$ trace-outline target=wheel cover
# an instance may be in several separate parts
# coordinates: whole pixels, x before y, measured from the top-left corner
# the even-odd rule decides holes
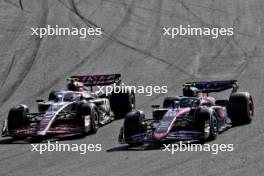
[[[248,106],[250,114],[250,116],[253,116],[254,112],[254,107],[253,102],[250,98]]]
[[[131,100],[131,108],[134,109],[135,107],[135,97],[132,93]]]
[[[213,115],[211,119],[211,129],[212,127],[211,131],[213,136],[216,136],[218,132],[217,127],[218,129],[218,125],[217,118]]]
[[[99,128],[99,117],[97,113],[95,111],[94,116],[94,123],[93,121],[94,127],[95,129]]]

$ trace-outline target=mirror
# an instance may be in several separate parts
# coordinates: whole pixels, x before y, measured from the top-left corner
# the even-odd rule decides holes
[[[151,108],[155,108],[155,109],[160,107],[161,106],[156,104],[151,106],[153,107]]]
[[[45,101],[40,99],[35,101],[38,103],[44,102]]]

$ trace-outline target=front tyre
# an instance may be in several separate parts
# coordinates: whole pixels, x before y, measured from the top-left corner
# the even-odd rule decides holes
[[[29,110],[27,106],[25,105],[20,105],[13,107],[9,112],[7,122],[7,127],[8,131],[13,138],[20,138],[20,137],[15,135],[14,132],[16,130],[23,127],[30,125],[30,121],[27,115],[29,112]]]
[[[90,133],[95,133],[98,131],[99,127],[99,117],[98,113],[94,104],[86,103],[81,103],[77,105],[76,115],[79,120],[82,121],[79,123],[83,124],[83,126],[84,130],[83,135],[86,135]]]
[[[93,134],[94,134],[98,131],[99,127],[99,116],[97,112],[97,111],[94,110],[91,115],[91,131],[89,131]]]
[[[213,111],[210,110],[206,108],[203,108],[196,112],[195,118],[195,122],[196,128],[199,132],[203,132],[204,134],[204,138],[201,140],[205,142],[207,141],[210,141],[215,140],[218,136],[218,121],[216,116]]]
[[[143,122],[145,120],[145,116],[143,112],[144,111],[136,111],[138,110],[130,112],[126,115],[124,122],[123,130],[124,132],[124,138],[127,144],[132,147],[135,146],[139,146],[144,144],[141,142],[135,142],[130,138],[134,135],[142,133],[146,131],[144,127]]]
[[[214,140],[217,138],[218,134],[218,121],[216,116],[214,115],[216,114],[212,114],[210,118],[209,124],[209,128],[210,132],[209,133],[209,137],[208,139],[209,141]]]

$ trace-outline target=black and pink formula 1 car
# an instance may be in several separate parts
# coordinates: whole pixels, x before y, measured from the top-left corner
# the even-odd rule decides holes
[[[41,100],[37,100],[38,104],[38,112],[34,113],[29,112],[28,106],[20,104],[14,107],[10,110],[7,118],[4,122],[2,130],[2,137],[11,137],[15,139],[23,139],[27,138],[44,139],[50,137],[54,137],[80,134],[85,135],[89,133],[96,133],[99,127],[112,121],[117,118],[124,118],[126,114],[134,108],[135,104],[135,97],[133,92],[117,93],[113,92],[108,95],[95,90],[96,86],[119,84],[121,75],[119,74],[111,74],[109,75],[98,75],[76,76],[72,76],[66,80],[68,80],[68,90],[52,91],[49,96],[48,101]]]
[[[250,123],[254,112],[254,108],[252,96],[247,92],[237,92],[238,88],[238,82],[235,80],[228,80],[224,81],[212,81],[208,82],[204,81],[200,82],[188,82],[183,85],[183,96],[171,97],[165,98],[162,109],[157,105],[153,105],[153,118],[149,119],[145,119],[145,115],[143,111],[139,110],[134,110],[126,115],[123,126],[120,131],[119,140],[121,144],[127,143],[131,146],[138,146],[143,144],[146,142],[163,142],[172,141],[195,140],[203,141],[214,140],[220,132],[222,132],[233,125],[240,125]],[[228,100],[215,100],[215,98],[209,96],[209,93],[223,91],[228,89],[232,89],[232,92]]]

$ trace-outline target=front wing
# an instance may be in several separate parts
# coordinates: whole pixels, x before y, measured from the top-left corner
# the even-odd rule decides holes
[[[168,141],[172,141],[191,140],[199,140],[204,139],[205,135],[205,133],[196,131],[182,131],[184,130],[180,131],[171,132],[165,137],[159,140],[156,140],[153,135],[153,132],[149,132],[137,134],[130,137],[129,139],[125,140],[122,130],[119,136],[119,143],[123,144],[128,143],[148,142],[157,142]]]
[[[51,128],[43,135],[42,136],[41,131],[38,130],[38,126],[27,126],[20,128],[17,129],[10,132],[6,129],[3,129],[2,132],[2,137],[28,137],[47,136],[55,136],[62,135],[75,134],[79,134],[83,133],[83,128],[79,126],[75,125],[67,124],[62,124],[64,125],[59,125]]]

